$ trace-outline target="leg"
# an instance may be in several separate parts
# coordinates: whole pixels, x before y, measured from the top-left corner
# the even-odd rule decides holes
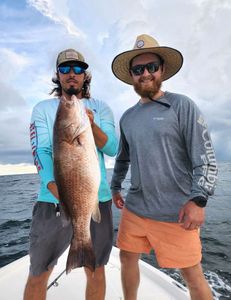
[[[191,267],[185,268],[180,269],[182,275],[189,289],[191,297],[192,300],[212,300],[213,298],[211,290],[204,276],[202,268],[200,263],[196,265]]]
[[[29,275],[26,285],[23,299],[26,300],[44,300],[46,299],[47,285],[49,277],[53,269],[50,270],[41,274],[42,275],[37,276],[33,276]]]
[[[97,223],[91,220],[91,236],[93,244],[95,254],[96,258],[96,266],[95,272],[91,272],[88,268],[85,268],[85,272],[87,277],[86,294],[86,300],[105,300],[106,286],[105,271],[104,267],[107,263],[109,259],[110,253],[112,248],[113,238],[113,234],[112,215],[111,208],[112,200],[103,203],[99,203],[99,205],[101,216],[101,222]]]
[[[53,268],[61,254],[63,253],[68,246],[72,235],[72,228],[70,222],[66,218],[61,208],[61,217],[56,217],[55,207],[52,203],[38,202],[34,206],[30,236],[30,247],[29,251],[30,257],[30,274],[27,281],[24,293],[24,300],[45,300],[48,280]]]
[[[182,275],[185,280],[190,292],[191,298],[193,300],[211,300],[213,299],[211,291],[205,278],[203,272],[200,262],[201,260],[201,245],[199,231],[198,229],[190,230],[186,230],[178,223],[159,222],[151,220],[149,223],[149,240],[152,246],[155,250],[157,259],[161,268],[175,268],[180,269]],[[161,247],[158,247],[160,243]]]
[[[138,262],[140,255],[140,254],[130,252],[122,250],[120,251],[121,271],[121,277],[124,296],[124,300],[136,300],[137,298],[137,294],[140,280],[140,276]]]
[[[88,300],[104,300],[105,298],[106,288],[105,271],[104,266],[101,266],[96,268],[95,272],[91,272],[88,268],[85,268],[84,267],[87,278],[86,290],[86,294],[85,299]]]
[[[140,253],[150,253],[151,247],[146,235],[147,231],[146,220],[134,214],[124,207],[122,210],[122,212],[117,239],[117,244],[118,248],[120,248],[121,274],[122,287],[123,287],[124,300],[136,300],[137,296],[140,279],[140,275],[138,262],[140,257]]]

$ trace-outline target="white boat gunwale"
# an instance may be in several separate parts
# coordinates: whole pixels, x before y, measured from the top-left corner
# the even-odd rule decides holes
[[[178,282],[166,274],[141,260],[139,262],[141,278],[138,294],[138,299],[143,300],[188,300],[190,299],[188,290]],[[86,280],[83,268],[74,269],[67,276],[65,273],[65,267],[68,250],[68,248],[60,258],[57,265],[51,275],[48,286],[50,285],[47,295],[47,300],[76,299],[84,299],[85,287]],[[0,280],[1,300],[5,300],[12,299],[17,300],[22,299],[23,290],[27,279],[29,266],[29,256],[27,255],[5,266],[0,269]],[[106,279],[107,281],[106,300],[114,300],[123,299],[120,275],[119,248],[113,247],[109,262],[106,267]]]

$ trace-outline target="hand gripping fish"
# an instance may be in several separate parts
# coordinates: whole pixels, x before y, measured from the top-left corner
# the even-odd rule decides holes
[[[100,181],[100,171],[97,153],[91,126],[82,101],[72,95],[71,100],[67,100],[63,97],[61,97],[54,124],[53,143],[54,167],[54,173],[55,179],[58,189],[60,201],[69,216],[70,216],[73,228],[73,234],[66,265],[66,274],[75,268],[85,266],[95,271],[95,257],[92,244],[90,230],[90,222],[92,217],[94,221],[99,222],[101,218],[98,203],[98,192]]]

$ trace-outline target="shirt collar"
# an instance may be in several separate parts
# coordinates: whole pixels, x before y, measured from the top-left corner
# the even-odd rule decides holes
[[[160,97],[157,99],[153,99],[152,102],[149,102],[152,103],[153,101],[153,103],[155,102],[168,108],[172,107],[171,106],[171,104],[169,100],[168,101],[167,93],[169,92],[164,92],[164,94]],[[140,101],[139,103],[142,105],[142,104]]]
[[[164,92],[164,94],[162,96],[155,100],[154,98],[153,102],[157,101],[156,102],[158,103],[169,108],[171,107],[171,105],[170,101],[169,101],[167,96],[168,92]]]

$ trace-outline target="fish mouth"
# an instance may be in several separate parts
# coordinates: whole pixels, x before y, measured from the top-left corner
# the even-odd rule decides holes
[[[61,97],[60,101],[62,102],[63,107],[67,107],[65,108],[70,109],[73,108],[71,107],[75,105],[75,101],[73,99],[69,99],[71,100],[64,98],[63,100]]]

